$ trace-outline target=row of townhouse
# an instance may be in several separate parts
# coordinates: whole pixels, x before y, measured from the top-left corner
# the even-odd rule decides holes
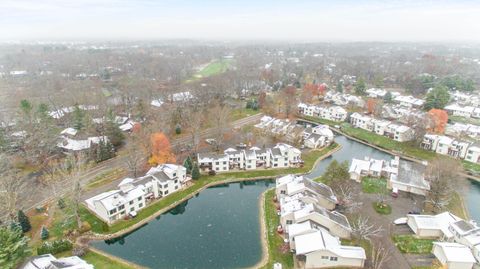
[[[345,109],[339,106],[328,106],[330,107],[325,106],[313,105],[302,103],[301,102],[298,106],[299,113],[308,116],[317,117],[328,120],[332,121],[341,122],[347,120],[348,113]]]
[[[145,207],[148,201],[164,197],[181,189],[184,184],[190,179],[186,175],[186,168],[175,164],[162,164],[152,168],[144,176],[137,178],[126,178],[118,185],[119,189],[113,190],[99,194],[86,200],[87,207],[101,219],[109,224],[126,217],[135,217],[138,211]]]
[[[398,104],[384,104],[382,108],[381,117],[385,119],[392,120],[394,120],[402,123],[407,124],[413,119],[421,119],[425,117],[426,113],[419,109],[407,107],[402,106]]]
[[[449,156],[455,158],[464,159],[471,162],[476,163],[480,163],[480,145],[476,143],[471,143],[464,141],[455,139],[448,136],[432,134],[426,134],[423,139],[421,146],[424,149],[436,152],[436,153]]]
[[[305,147],[313,149],[320,148],[330,145],[334,140],[334,134],[328,125],[318,125],[318,126],[306,128],[303,132],[303,144]]]
[[[450,135],[457,137],[468,136],[472,138],[480,138],[480,126],[471,124],[455,123],[451,124],[447,124],[446,131],[445,129],[445,134]]]
[[[451,115],[464,117],[468,118],[472,117],[476,118],[480,118],[480,108],[478,107],[460,105],[455,103],[445,106],[444,110],[445,110]]]
[[[416,98],[412,96],[406,96],[398,95],[393,98],[393,101],[403,106],[411,108],[419,108],[423,106],[425,102],[425,100]]]
[[[347,239],[351,238],[352,229],[346,217],[340,213],[330,210],[334,210],[338,201],[335,195],[330,187],[324,184],[315,182],[302,176],[289,175],[276,179],[276,197],[279,204],[280,227],[284,234],[285,239],[289,244],[290,250],[295,253],[297,260],[302,261],[307,269],[312,268],[349,267],[363,268],[366,258],[365,250],[361,247],[347,246],[341,245],[340,239]]]
[[[425,165],[402,160],[397,155],[395,158],[389,161],[385,160],[379,160],[366,157],[364,160],[358,159],[352,159],[352,161],[349,169],[350,179],[360,182],[364,177],[385,178],[387,181],[387,188],[396,193],[400,191],[426,196],[430,188],[430,184],[425,178]]]
[[[414,132],[411,128],[405,125],[393,123],[391,121],[378,119],[355,112],[350,117],[350,121],[353,127],[360,128],[368,131],[373,132],[379,135],[386,136],[396,141],[403,142],[412,140]]]
[[[360,107],[364,107],[365,105],[365,101],[360,97],[353,95],[331,91],[328,91],[324,97],[324,100],[327,102],[332,103],[338,106],[354,105]]]
[[[460,105],[465,106],[470,106],[479,107],[480,105],[480,96],[477,94],[470,94],[463,92],[456,90],[458,91],[452,92],[450,92],[451,100]]]
[[[434,242],[432,252],[440,263],[447,268],[471,269],[480,265],[480,229],[474,221],[466,221],[456,216],[449,212],[444,212],[436,215],[407,215],[407,224],[417,237],[430,239],[433,238],[441,240],[443,242]]]
[[[256,146],[246,150],[240,150],[232,148],[226,149],[223,154],[213,153],[198,153],[197,158],[200,170],[204,172],[212,171],[219,172],[223,172],[236,169],[251,170],[262,168],[276,168],[295,167],[303,164],[301,157],[301,151],[293,146],[283,143],[279,143],[272,148],[261,149]]]

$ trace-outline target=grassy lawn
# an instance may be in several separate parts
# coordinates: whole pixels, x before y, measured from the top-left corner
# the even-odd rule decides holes
[[[453,214],[463,219],[469,219],[464,209],[465,209],[463,200],[461,196],[460,196],[458,192],[454,192],[451,196],[451,199],[449,205],[447,206],[447,210]]]
[[[111,259],[110,258],[96,253],[92,251],[89,251],[89,252],[81,258],[91,264],[97,269],[133,269],[133,267],[115,260]]]
[[[183,198],[196,192],[210,183],[218,181],[260,177],[265,178],[273,177],[281,175],[296,173],[305,173],[311,170],[316,160],[324,155],[328,152],[339,146],[334,143],[328,147],[321,150],[313,150],[302,155],[302,159],[304,160],[304,166],[299,168],[270,169],[250,171],[242,171],[223,173],[213,176],[203,176],[192,185],[189,187],[180,191],[173,193],[164,198],[159,200],[138,212],[138,214],[136,218],[128,220],[120,220],[106,229],[103,223],[91,213],[85,209],[82,210],[82,220],[88,221],[92,227],[92,231],[99,233],[113,233],[129,227],[152,215],[162,209],[182,200]]]
[[[284,251],[282,251],[282,246],[284,245],[283,238],[277,233],[276,229],[280,222],[279,216],[277,214],[277,210],[273,199],[275,195],[275,189],[270,189],[265,194],[264,206],[265,210],[265,217],[267,236],[268,247],[269,257],[268,263],[262,268],[273,268],[273,264],[278,262],[282,264],[283,268],[293,268],[293,254],[289,252],[288,248]]]
[[[186,83],[194,81],[203,78],[223,73],[227,71],[232,65],[234,61],[235,60],[229,59],[222,59],[220,60],[215,60],[211,62],[200,70],[194,74],[192,78],[184,82],[186,82]]]
[[[469,124],[480,125],[480,119],[472,118],[468,118],[460,116],[457,116],[449,115],[449,120],[453,121],[454,122]]]
[[[385,193],[387,189],[387,183],[385,179],[383,178],[378,178],[364,177],[361,183],[362,187],[362,191],[365,193]]]
[[[433,245],[434,240],[426,239],[420,239],[416,238],[412,235],[394,235],[393,240],[398,248],[402,253],[419,254],[427,254],[431,253]]]
[[[260,113],[260,111],[258,110],[249,109],[245,108],[240,108],[242,109],[234,109],[230,111],[230,119],[231,121],[235,121],[250,116]]]
[[[382,204],[377,202],[374,202],[373,205],[374,208],[377,213],[383,215],[387,215],[391,214],[392,209],[390,205],[386,204]]]
[[[461,161],[463,166],[466,171],[470,172],[475,175],[480,175],[480,164],[474,163],[464,160]]]
[[[58,208],[55,212],[54,218],[51,226],[49,229],[51,238],[62,238],[64,231],[77,229],[77,223],[75,218],[72,212],[71,206],[67,206],[66,208],[62,209]],[[105,226],[104,222],[94,215],[89,212],[85,207],[81,206],[80,213],[82,221],[86,221],[92,226],[92,231],[97,233],[101,233],[105,230]],[[66,200],[67,205],[72,202]]]

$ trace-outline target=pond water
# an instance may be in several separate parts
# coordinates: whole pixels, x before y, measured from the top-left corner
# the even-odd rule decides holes
[[[144,226],[129,234],[114,240],[93,242],[93,246],[114,255],[146,267],[155,268],[239,268],[253,266],[261,259],[262,252],[260,238],[259,211],[259,196],[267,189],[274,186],[273,181],[268,180],[254,182],[232,183],[206,189],[195,197],[158,217]],[[334,160],[341,162],[346,161],[350,162],[352,158],[363,158],[367,156],[378,159],[390,160],[393,156],[340,135],[336,135],[335,141],[343,147],[331,156],[321,161],[307,176],[312,179],[321,176],[330,162]],[[471,182],[469,187],[466,201],[467,207],[473,219],[480,220],[480,183]]]
[[[106,252],[143,266],[155,268],[239,268],[252,266],[261,260],[262,251],[260,237],[259,198],[262,192],[275,185],[272,180],[254,182],[234,183],[208,188],[195,197],[158,217],[144,226],[129,234],[113,240],[92,242],[93,246]]]

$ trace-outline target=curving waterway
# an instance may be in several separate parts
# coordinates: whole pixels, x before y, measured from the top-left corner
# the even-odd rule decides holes
[[[270,179],[256,182],[234,183],[208,188],[195,197],[167,212],[135,231],[114,240],[92,242],[93,246],[106,252],[146,267],[155,268],[240,268],[253,266],[260,261],[262,254],[260,235],[259,200],[261,193],[274,185]],[[337,135],[335,140],[342,148],[317,164],[307,176],[313,178],[321,176],[330,162],[334,160],[341,162],[346,161],[350,162],[352,158],[363,158],[367,156],[378,159],[390,160],[392,156],[369,146],[355,141],[341,135]],[[468,190],[466,204],[472,218],[480,221],[480,183],[470,182]]]

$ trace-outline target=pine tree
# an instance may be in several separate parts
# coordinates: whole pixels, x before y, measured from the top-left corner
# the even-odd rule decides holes
[[[185,160],[183,166],[184,164],[184,166],[186,169],[187,174],[190,174],[192,171],[192,161],[190,156],[188,156]]]
[[[85,115],[78,105],[76,105],[74,110],[73,113],[74,124],[73,125],[75,129],[79,131],[83,129],[84,127],[84,119]]]
[[[336,89],[337,92],[342,93],[343,91],[343,82],[339,81],[337,84]]]
[[[31,229],[31,225],[28,216],[26,216],[22,210],[19,210],[18,213],[17,218],[18,216],[18,221],[21,227],[21,229],[24,233],[30,231]]]
[[[42,226],[41,235],[41,239],[44,240],[48,239],[49,235],[49,232],[45,226]]]
[[[384,101],[387,103],[391,103],[393,99],[392,95],[390,91],[387,91],[387,92],[384,97]]]
[[[177,126],[175,130],[175,132],[177,135],[181,133],[181,127],[179,126]]]
[[[357,82],[355,86],[355,93],[358,95],[365,95],[366,93],[366,87],[365,80],[362,78],[360,78]]]
[[[28,238],[23,235],[20,228],[14,229],[10,229],[6,227],[0,227],[0,268],[4,268],[8,269],[17,268],[19,263],[22,259],[30,254],[30,251],[28,245]]]
[[[199,168],[197,164],[198,163],[195,163],[192,170],[192,179],[195,180],[199,179],[200,177],[200,173]]]

